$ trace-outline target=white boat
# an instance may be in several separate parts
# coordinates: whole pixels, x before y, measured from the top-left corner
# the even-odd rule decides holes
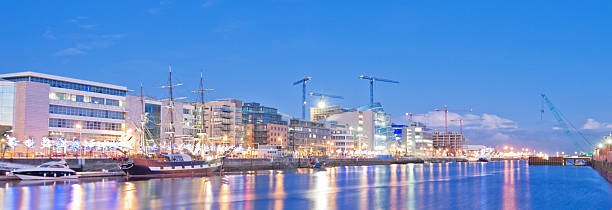
[[[76,179],[79,177],[73,169],[69,169],[68,165],[64,159],[60,161],[54,161],[45,163],[37,167],[18,169],[12,171],[11,174],[16,176],[22,180],[46,180],[69,179]]]

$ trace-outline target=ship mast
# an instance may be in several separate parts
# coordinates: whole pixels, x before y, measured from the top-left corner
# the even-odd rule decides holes
[[[205,103],[206,101],[205,96],[205,92],[209,91],[213,91],[215,89],[204,89],[203,76],[203,71],[201,71],[200,80],[200,89],[198,90],[193,91],[193,92],[198,93],[200,93],[200,97],[201,101],[200,105],[201,105],[200,115],[201,123],[200,122],[201,129],[199,134],[197,135],[201,135],[200,142],[201,147],[205,146],[204,145],[204,144],[208,144],[208,136],[206,131],[205,118]]]
[[[168,133],[171,146],[171,150],[170,154],[174,154],[175,131],[174,123],[174,100],[179,99],[184,99],[184,97],[178,98],[174,98],[173,95],[173,87],[183,85],[181,84],[173,84],[172,81],[172,68],[173,67],[169,66],[169,74],[168,85],[164,86],[161,87],[164,88],[169,88],[169,94],[170,98],[166,99],[169,103],[168,107],[170,116],[170,124],[169,122],[170,127],[170,131],[166,133]]]
[[[145,132],[144,130],[145,124],[145,105],[143,93],[143,85],[141,82],[140,87],[140,91],[141,111],[141,116],[140,135],[140,150],[146,155],[147,153],[144,136]]]

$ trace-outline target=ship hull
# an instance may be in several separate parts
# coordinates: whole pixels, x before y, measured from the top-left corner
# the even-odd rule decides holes
[[[121,168],[128,176],[137,177],[152,177],[168,175],[181,175],[204,176],[212,175],[216,172],[220,171],[222,167],[222,160],[214,161],[210,162],[206,161],[184,161],[172,162],[158,161],[140,158],[129,159],[126,163],[121,163]]]

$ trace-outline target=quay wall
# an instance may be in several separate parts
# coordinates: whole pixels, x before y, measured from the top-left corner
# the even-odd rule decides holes
[[[242,171],[265,170],[287,169],[304,168],[311,167],[311,162],[318,160],[322,164],[333,167],[336,166],[352,166],[375,165],[405,164],[410,163],[420,163],[429,162],[433,163],[456,162],[464,162],[468,160],[461,158],[425,158],[403,157],[401,158],[313,158],[309,159],[303,158],[272,158],[250,159],[239,159],[233,158],[225,160],[224,167],[224,171]]]
[[[109,158],[78,158],[80,159],[72,158],[64,158],[68,164],[71,169],[81,172],[98,171],[106,170],[111,171],[120,171],[117,161]],[[42,158],[10,158],[6,159],[0,160],[0,162],[4,162],[37,166],[47,162],[54,161],[59,161],[62,159]]]
[[[243,159],[231,158],[225,159],[224,168],[225,171],[242,171],[265,170],[293,169],[298,168],[306,168],[311,167],[311,163],[317,160],[321,163],[331,167],[338,166],[352,166],[375,165],[403,164],[412,163],[422,163],[426,162],[433,163],[458,162],[465,162],[465,158],[427,158],[405,157],[399,158],[313,158],[309,159],[305,158],[272,158],[250,159]],[[117,161],[109,158],[65,158],[71,169],[81,172],[87,172],[107,170],[113,172],[120,171]],[[7,158],[0,161],[3,162],[38,166],[46,162],[62,160],[61,159],[41,158]]]
[[[602,176],[610,182],[612,182],[612,162],[604,161],[592,160],[591,165],[595,170],[599,172]]]

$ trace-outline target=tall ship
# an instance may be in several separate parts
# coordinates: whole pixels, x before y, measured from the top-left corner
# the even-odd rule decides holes
[[[144,100],[141,86],[141,98],[142,114],[140,132],[140,149],[141,153],[135,156],[122,159],[120,163],[120,168],[130,177],[153,177],[167,175],[210,175],[222,171],[225,156],[221,155],[206,154],[201,150],[201,155],[192,155],[175,153],[175,138],[174,105],[174,100],[178,99],[173,97],[173,88],[182,84],[172,84],[172,69],[170,66],[169,73],[168,85],[163,86],[163,88],[169,88],[169,92],[168,107],[170,120],[169,127],[169,132],[165,132],[170,135],[167,140],[170,145],[170,152],[166,153],[156,152],[158,153],[149,154],[146,148],[146,142],[143,138],[145,130],[144,107]],[[200,76],[200,89],[195,91],[200,93],[201,97],[201,131],[198,138],[193,138],[193,145],[196,146],[195,142],[199,140],[198,146],[203,147],[207,141],[207,136],[205,132],[204,107],[204,93],[213,89],[204,89],[203,80],[203,75]]]

